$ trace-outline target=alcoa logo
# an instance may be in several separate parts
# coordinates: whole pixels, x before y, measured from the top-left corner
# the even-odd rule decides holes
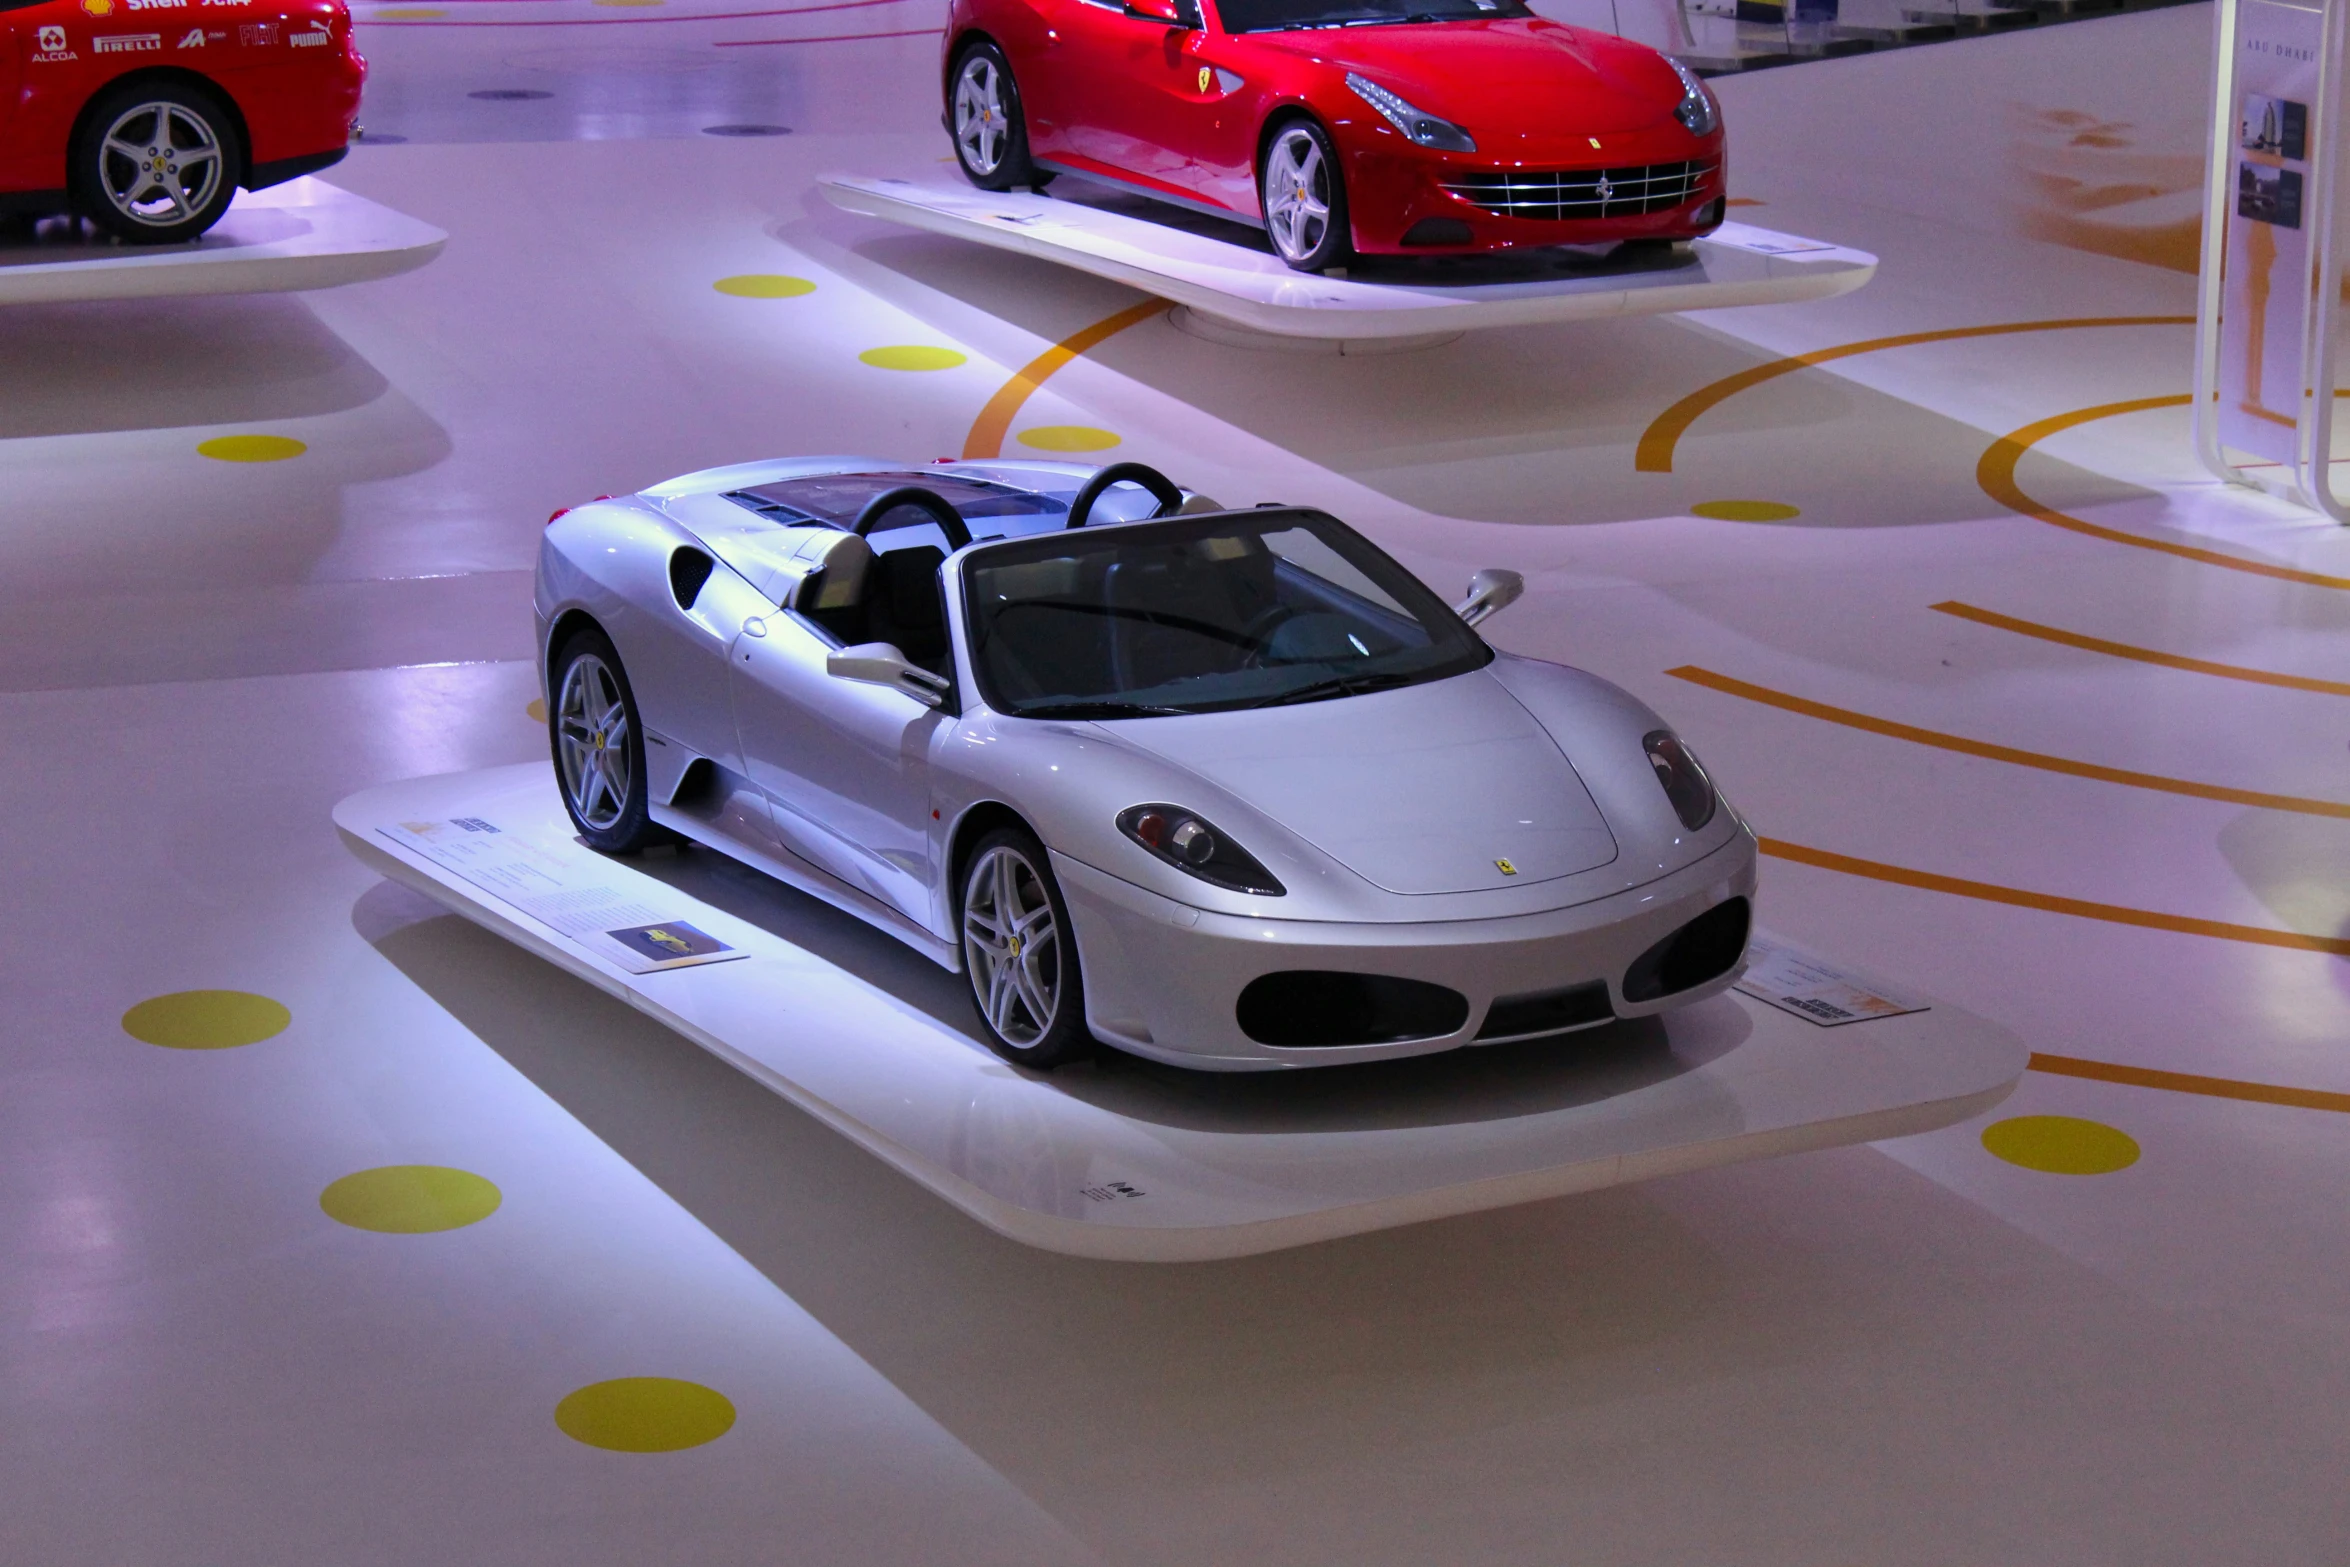
[[[67,49],[67,36],[63,27],[51,25],[38,28],[37,47],[42,53],[61,53]]]

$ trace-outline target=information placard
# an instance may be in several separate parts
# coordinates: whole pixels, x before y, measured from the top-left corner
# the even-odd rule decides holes
[[[745,953],[643,901],[619,883],[593,874],[598,862],[553,853],[481,816],[381,824],[378,834],[448,870],[483,891],[629,973],[641,974],[744,957]]]

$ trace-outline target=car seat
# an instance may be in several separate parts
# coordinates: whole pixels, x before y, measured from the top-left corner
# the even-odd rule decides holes
[[[940,571],[946,553],[935,546],[924,545],[878,554],[866,576],[864,640],[894,644],[913,663],[938,674],[946,674],[949,648]]]

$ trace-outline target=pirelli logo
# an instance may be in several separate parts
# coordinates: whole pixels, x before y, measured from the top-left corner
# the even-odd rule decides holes
[[[161,35],[157,33],[132,35],[110,35],[94,37],[92,47],[94,53],[118,53],[159,51],[163,48]]]

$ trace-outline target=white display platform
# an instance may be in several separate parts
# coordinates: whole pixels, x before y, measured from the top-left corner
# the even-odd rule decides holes
[[[1273,254],[1193,229],[1182,211],[1137,201],[1131,211],[1037,194],[983,192],[967,185],[830,175],[818,181],[828,200],[846,210],[1052,261],[1159,295],[1209,319],[1276,336],[1344,340],[1439,339],[1468,330],[1818,299],[1857,289],[1874,275],[1874,255],[1730,222],[1680,255],[1624,264],[1555,251],[1509,256],[1366,262],[1345,278],[1298,273]]]
[[[1830,1028],[1732,992],[1656,1021],[1618,1024],[1533,1044],[1473,1048],[1396,1063],[1263,1074],[1202,1074],[1119,1058],[1042,1075],[1017,1070],[935,1015],[775,933],[795,919],[851,920],[703,849],[631,862],[597,856],[574,838],[546,763],[411,780],[354,794],[333,812],[346,844],[362,862],[620,998],[729,1062],[993,1229],[1040,1249],[1112,1260],[1196,1260],[1242,1255],[1741,1160],[1933,1130],[1999,1102],[2026,1068],[2026,1047],[1998,1027],[1946,1006]],[[452,844],[444,860],[506,836],[555,875],[531,881],[556,917],[603,893],[622,923],[684,922],[740,953],[642,973],[559,931],[411,846],[420,828]],[[922,980],[961,980],[924,965]]]
[[[172,246],[136,246],[85,237],[0,245],[0,305],[30,303],[311,290],[391,276],[423,266],[439,253],[448,236],[435,227],[311,177],[303,177],[257,192],[240,192],[221,221],[198,241]]]

